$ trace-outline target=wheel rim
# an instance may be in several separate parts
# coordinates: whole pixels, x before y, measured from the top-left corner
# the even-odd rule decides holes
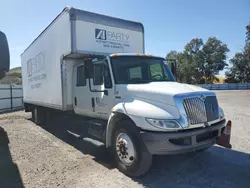
[[[119,158],[124,164],[128,165],[132,165],[135,159],[135,151],[134,146],[132,141],[128,135],[124,133],[120,133],[117,137],[116,142],[116,151]]]

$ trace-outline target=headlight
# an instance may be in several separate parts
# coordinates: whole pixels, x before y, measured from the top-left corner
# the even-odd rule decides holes
[[[219,108],[219,113],[220,119],[224,119],[225,118],[224,114],[224,110],[223,112],[222,108]]]
[[[150,124],[158,128],[165,129],[182,129],[182,128],[178,122],[174,120],[164,120],[152,119],[146,118],[146,121]]]

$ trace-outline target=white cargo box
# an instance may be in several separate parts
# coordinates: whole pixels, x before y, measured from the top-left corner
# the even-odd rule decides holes
[[[144,53],[144,32],[143,25],[139,23],[111,17],[76,9],[67,6],[52,22],[30,45],[21,55],[23,86],[23,92],[24,102],[44,106],[46,106],[63,110],[72,110],[72,77],[73,67],[79,59],[64,61],[65,57],[69,57],[73,58],[78,57],[84,57],[84,55],[108,55],[114,53]]]

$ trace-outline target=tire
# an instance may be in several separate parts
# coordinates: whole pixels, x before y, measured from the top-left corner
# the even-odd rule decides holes
[[[112,143],[112,151],[115,157],[116,165],[117,163],[117,168],[123,173],[129,176],[134,177],[138,177],[148,172],[152,164],[152,156],[148,151],[143,142],[136,127],[132,122],[127,120],[124,120],[119,123],[119,127],[113,132],[115,132],[113,136]],[[130,140],[134,149],[134,155],[130,156],[132,150],[130,150],[131,146],[131,145],[127,144],[125,148],[127,148],[128,153],[126,159],[121,159],[121,157],[126,155],[121,154],[122,152],[121,144],[116,145],[119,139],[122,135],[126,135],[129,137],[124,136],[125,140],[129,138]],[[125,160],[129,162],[128,163],[123,161]],[[124,154],[124,150],[123,148],[123,152]]]

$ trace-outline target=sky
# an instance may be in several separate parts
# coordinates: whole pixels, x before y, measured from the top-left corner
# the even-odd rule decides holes
[[[111,16],[135,21],[142,22],[145,30],[145,48],[146,52],[155,55],[165,57],[170,50],[182,51],[185,45],[193,38],[202,38],[204,42],[210,37],[216,37],[228,46],[230,50],[227,61],[234,56],[234,54],[243,48],[245,40],[245,27],[250,21],[250,0],[211,0],[207,1],[195,0],[105,0],[44,0],[40,1],[32,0],[2,0],[1,4],[0,19],[0,30],[4,32],[8,39],[10,50],[11,68],[21,65],[20,55],[25,49],[64,8],[66,6],[72,6],[76,8]],[[219,74],[223,75],[224,71]]]

